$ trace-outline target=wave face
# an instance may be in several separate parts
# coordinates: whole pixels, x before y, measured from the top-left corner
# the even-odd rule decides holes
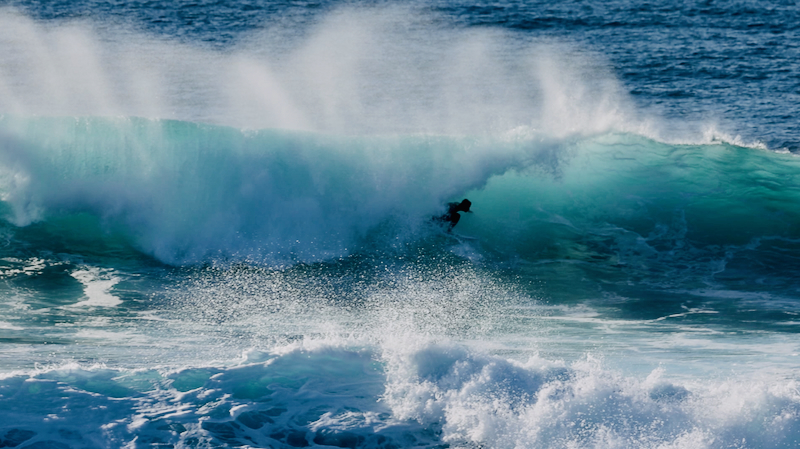
[[[132,119],[48,119],[18,120],[6,118],[2,122],[4,133],[2,156],[6,169],[4,191],[14,224],[23,225],[65,214],[90,213],[114,229],[123,227],[138,248],[166,263],[179,264],[230,258],[268,263],[304,262],[343,257],[359,247],[364,236],[381,224],[394,219],[408,225],[439,212],[444,199],[484,183],[491,175],[525,163],[542,152],[535,143],[514,138],[505,142],[476,138],[455,138],[428,136],[386,137],[340,137],[273,130],[245,132],[222,127],[179,122]]]
[[[3,192],[11,221],[18,226],[83,213],[93,215],[106,229],[122,232],[130,244],[166,263],[179,264],[229,260],[273,264],[288,264],[340,258],[365,249],[368,242],[416,239],[430,217],[440,213],[443,202],[469,194],[477,211],[458,228],[478,238],[487,249],[528,259],[612,257],[620,264],[640,264],[666,257],[691,259],[712,248],[741,247],[767,239],[797,240],[799,218],[790,206],[797,201],[795,156],[724,144],[674,145],[625,134],[606,134],[593,137],[546,138],[521,129],[496,137],[396,136],[349,137],[275,130],[249,131],[183,122],[139,119],[64,118],[18,119],[7,117],[0,121],[2,132]],[[392,228],[379,237],[373,234],[388,226]]]

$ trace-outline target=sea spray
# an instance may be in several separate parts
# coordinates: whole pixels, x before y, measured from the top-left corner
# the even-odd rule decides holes
[[[402,7],[341,8],[318,21],[254,30],[229,52],[162,39],[123,24],[112,28],[89,21],[63,21],[50,27],[6,7],[0,10],[0,39],[8,50],[0,80],[0,112],[19,115],[144,117],[212,123],[250,129],[276,128],[351,134],[423,133],[446,134],[498,134],[519,126],[532,127],[547,135],[601,132],[609,129],[634,130],[641,126],[625,94],[601,58],[565,42],[553,40],[519,41],[500,31],[435,29],[424,14]]]

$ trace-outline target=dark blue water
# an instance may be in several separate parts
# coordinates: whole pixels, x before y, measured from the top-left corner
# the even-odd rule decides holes
[[[39,448],[252,447],[393,448],[795,448],[800,442],[798,375],[800,316],[800,132],[796,118],[800,81],[800,8],[793,2],[522,2],[8,1],[0,6],[0,447]],[[474,204],[451,234],[430,219],[462,197]]]

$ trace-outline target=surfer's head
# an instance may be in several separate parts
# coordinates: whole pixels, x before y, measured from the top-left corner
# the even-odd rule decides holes
[[[464,199],[458,206],[458,210],[461,211],[466,212],[470,212],[471,203],[468,199]]]

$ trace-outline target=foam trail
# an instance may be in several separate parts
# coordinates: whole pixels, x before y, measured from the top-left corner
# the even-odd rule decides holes
[[[86,267],[85,269],[74,271],[69,274],[84,285],[86,300],[74,304],[73,307],[112,307],[123,303],[118,297],[110,293],[111,288],[119,282],[120,278],[111,274],[114,270],[104,270],[94,267]]]

